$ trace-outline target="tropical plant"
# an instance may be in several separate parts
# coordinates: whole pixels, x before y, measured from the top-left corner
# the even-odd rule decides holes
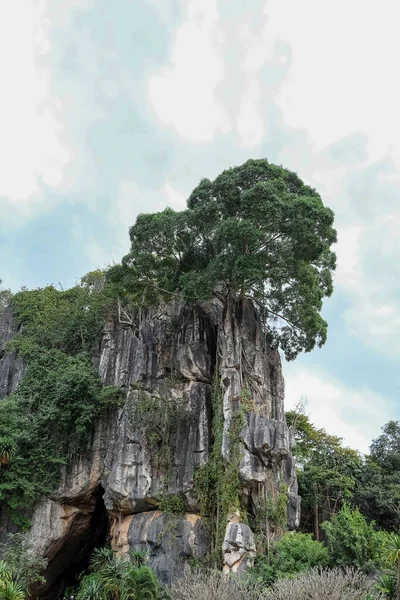
[[[0,464],[8,464],[12,459],[16,452],[16,444],[14,440],[10,437],[0,437]]]
[[[128,559],[131,563],[137,567],[139,567],[146,564],[146,563],[148,559],[148,554],[146,551],[134,550],[132,549],[128,551]]]
[[[391,534],[388,538],[386,551],[388,561],[393,564],[397,567],[397,592],[396,596],[397,600],[400,600],[400,534]]]
[[[12,574],[11,570],[4,560],[0,560],[0,587],[4,586],[7,581],[11,581],[12,579]]]
[[[109,548],[101,548],[95,550],[92,556],[89,567],[89,573],[82,578],[77,593],[77,600],[160,600],[167,597],[167,593],[160,585],[153,571],[143,563],[146,558],[146,553],[131,551],[122,557],[118,556]]]
[[[4,584],[0,584],[0,600],[25,600],[25,593],[23,589],[19,584],[12,581],[5,581]]]
[[[396,574],[388,573],[382,573],[379,577],[377,584],[377,589],[385,595],[385,597],[391,600],[396,598],[397,590]]]
[[[91,574],[84,576],[81,580],[76,596],[76,600],[106,600],[106,593],[104,588],[104,584],[100,576],[96,573],[91,573]]]

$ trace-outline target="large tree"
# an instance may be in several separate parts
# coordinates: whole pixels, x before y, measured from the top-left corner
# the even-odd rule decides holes
[[[383,426],[381,435],[372,442],[369,455],[366,460],[355,491],[355,501],[365,515],[369,518],[375,520],[380,528],[394,531],[398,531],[400,527],[400,421],[390,421]]]
[[[217,287],[229,299],[236,301],[248,296],[257,304],[264,319],[272,342],[279,343],[288,359],[292,359],[302,350],[308,351],[325,343],[328,326],[320,314],[323,298],[332,294],[332,272],[335,267],[335,255],[330,248],[336,241],[336,232],[333,228],[334,212],[325,207],[318,193],[312,188],[304,184],[295,173],[262,160],[250,160],[241,166],[226,170],[213,181],[204,178],[189,197],[186,211],[178,212],[168,209],[160,213],[139,215],[136,222],[130,229],[131,249],[122,262],[122,266],[111,269],[111,278],[122,280],[140,296],[154,300],[179,295],[187,299],[199,300],[211,297]]]
[[[302,527],[313,532],[318,541],[320,537],[320,525],[322,521],[332,518],[343,505],[343,501],[352,499],[354,490],[363,467],[361,455],[356,451],[342,445],[342,439],[336,436],[328,434],[324,429],[317,429],[303,412],[290,411],[286,413],[287,424],[292,428],[294,440],[293,453],[299,466],[298,472],[299,492],[302,498]]]

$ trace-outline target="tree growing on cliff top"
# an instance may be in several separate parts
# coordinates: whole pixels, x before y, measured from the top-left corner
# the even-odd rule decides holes
[[[326,340],[327,324],[320,314],[323,298],[332,294],[332,272],[335,267],[335,255],[330,248],[336,241],[336,232],[333,228],[333,212],[324,206],[319,194],[301,181],[296,174],[265,160],[250,160],[241,166],[226,170],[213,181],[204,178],[189,196],[186,211],[176,212],[169,208],[159,213],[140,215],[130,230],[131,250],[123,259],[122,264],[111,269],[109,276],[111,280],[120,281],[140,296],[154,302],[178,295],[190,300],[199,300],[211,297],[217,285],[224,290],[227,299],[237,301],[249,296],[257,305],[266,322],[271,341],[279,344],[288,359],[293,359],[301,351],[311,351],[316,345],[322,346]]]

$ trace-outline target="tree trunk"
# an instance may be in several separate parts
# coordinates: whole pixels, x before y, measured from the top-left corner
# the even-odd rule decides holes
[[[314,514],[315,519],[314,522],[314,532],[316,541],[318,541],[320,540],[319,529],[319,511],[318,504],[315,505]]]

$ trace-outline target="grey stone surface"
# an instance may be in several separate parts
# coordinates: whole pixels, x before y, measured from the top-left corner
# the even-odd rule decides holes
[[[167,515],[155,511],[132,515],[128,531],[128,539],[129,547],[136,550],[143,550],[149,552],[149,564],[153,569],[162,582],[166,583],[182,575],[189,559],[200,559],[206,555],[209,547],[209,539],[207,530],[199,516],[195,514],[187,514],[183,516]]]
[[[298,528],[300,523],[301,509],[301,497],[297,494],[293,492],[288,492],[287,513],[287,521],[288,529],[292,531]]]
[[[8,343],[16,333],[16,327],[13,321],[12,309],[10,307],[0,312],[0,400],[15,391],[23,375],[24,365],[22,359],[17,357],[16,352],[7,352],[6,348]]]
[[[279,352],[268,347],[258,313],[250,301],[244,301],[238,306],[222,301],[222,296],[187,309],[180,301],[143,314],[131,325],[110,318],[105,325],[102,342],[94,362],[104,383],[121,387],[126,396],[124,407],[111,411],[96,423],[86,452],[73,458],[63,469],[60,487],[54,495],[36,508],[29,536],[37,550],[50,558],[48,577],[53,590],[63,576],[63,570],[80,544],[88,550],[82,540],[90,537],[94,519],[100,505],[109,518],[109,531],[113,547],[122,554],[131,548],[150,550],[151,564],[164,582],[182,573],[189,558],[201,558],[208,550],[208,536],[202,521],[194,483],[195,471],[207,461],[212,443],[212,381],[219,380],[223,414],[223,437],[222,454],[226,461],[232,460],[232,451],[240,452],[240,477],[244,499],[249,510],[256,510],[267,497],[276,499],[284,484],[288,493],[288,523],[291,530],[298,525],[300,507],[295,467],[291,454],[291,436],[284,419],[284,386]],[[223,547],[224,570],[240,572],[253,561],[255,550],[252,530],[237,517],[228,521]],[[14,356],[0,355],[0,397],[14,390],[23,372],[22,362]],[[185,500],[187,513],[184,517],[168,517],[158,511],[160,498],[178,494]],[[172,407],[173,423],[157,425],[159,414],[155,412],[144,419],[138,408],[144,401],[167,411]],[[0,317],[0,350],[15,332],[11,314]],[[168,437],[167,444],[172,456],[168,468],[162,466],[160,455],[165,449],[163,434]],[[233,434],[233,428],[238,422],[241,428]]]
[[[210,439],[210,385],[194,381],[181,384],[181,388],[168,388],[168,396],[153,396],[143,390],[134,390],[130,392],[126,406],[119,412],[116,429],[110,441],[103,481],[105,503],[108,510],[129,514],[153,508],[157,505],[157,500],[164,494],[175,495],[182,492],[186,497],[188,508],[196,509],[197,501],[193,493],[195,470],[207,461]],[[155,448],[151,443],[151,437],[148,433],[152,422],[147,425],[135,422],[135,407],[144,398],[150,401],[178,403],[177,414],[173,414],[174,423],[169,424],[173,433],[173,437],[165,448],[161,448],[160,452],[171,451],[172,463],[167,473],[159,467]],[[159,434],[163,435],[163,430],[161,425]]]
[[[253,565],[256,549],[254,535],[249,526],[243,523],[235,521],[228,523],[222,547],[223,556],[224,572],[227,573],[231,572],[238,573],[243,573],[245,569]]]

